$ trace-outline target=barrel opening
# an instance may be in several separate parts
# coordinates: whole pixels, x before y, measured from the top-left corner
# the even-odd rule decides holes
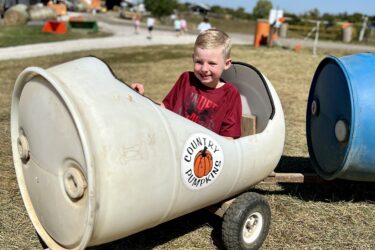
[[[223,72],[222,78],[231,83],[239,90],[241,97],[243,116],[254,116],[256,121],[256,129],[255,133],[261,133],[266,127],[268,123],[273,117],[275,113],[275,106],[266,80],[259,70],[253,66],[242,62],[233,62],[231,67],[227,70]]]

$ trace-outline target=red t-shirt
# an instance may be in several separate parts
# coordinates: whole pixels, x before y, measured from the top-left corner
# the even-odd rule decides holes
[[[163,101],[166,108],[207,128],[223,136],[238,138],[241,134],[241,124],[242,106],[239,92],[234,86],[227,82],[222,87],[214,89],[205,86],[196,78],[193,72],[184,72],[177,81]]]

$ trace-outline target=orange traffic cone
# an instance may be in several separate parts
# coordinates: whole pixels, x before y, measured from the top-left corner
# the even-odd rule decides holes
[[[63,34],[67,32],[67,27],[65,23],[61,21],[47,20],[49,21],[46,21],[43,27],[42,32],[50,33]]]

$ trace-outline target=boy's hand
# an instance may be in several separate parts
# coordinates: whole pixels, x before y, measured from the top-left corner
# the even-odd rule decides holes
[[[132,88],[140,94],[143,95],[144,93],[144,88],[143,84],[139,83],[132,83],[131,85],[131,89]]]

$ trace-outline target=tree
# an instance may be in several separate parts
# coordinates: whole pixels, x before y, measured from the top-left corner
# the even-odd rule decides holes
[[[347,21],[354,23],[362,23],[363,19],[362,19],[364,15],[360,13],[358,13],[356,12],[349,16]]]
[[[246,19],[247,17],[247,15],[244,8],[242,7],[237,8],[235,11],[233,11],[235,17],[241,19]]]
[[[327,21],[325,22],[325,26],[326,30],[328,28],[335,27],[336,23],[336,19],[334,15],[328,13],[324,13],[321,17],[322,20]]]
[[[188,12],[190,9],[191,4],[190,3],[186,3],[180,4],[182,3],[177,3],[177,4],[176,8],[179,13]]]
[[[177,0],[160,0],[156,1],[152,0],[145,0],[143,1],[146,9],[152,13],[152,15],[158,18],[172,14],[174,10],[177,6]]]
[[[271,9],[272,9],[272,2],[269,0],[258,0],[257,4],[256,5],[253,9],[253,15],[257,18],[267,18]]]
[[[221,14],[225,14],[225,10],[220,6],[218,5],[213,5],[212,7],[211,5],[210,12],[212,13]]]
[[[306,17],[310,19],[317,20],[319,20],[320,14],[319,10],[317,8],[313,8],[315,9],[310,10],[306,13]]]
[[[284,12],[284,16],[288,18],[288,23],[292,25],[300,25],[302,21],[300,16],[297,15],[293,13],[290,13],[286,11]]]

